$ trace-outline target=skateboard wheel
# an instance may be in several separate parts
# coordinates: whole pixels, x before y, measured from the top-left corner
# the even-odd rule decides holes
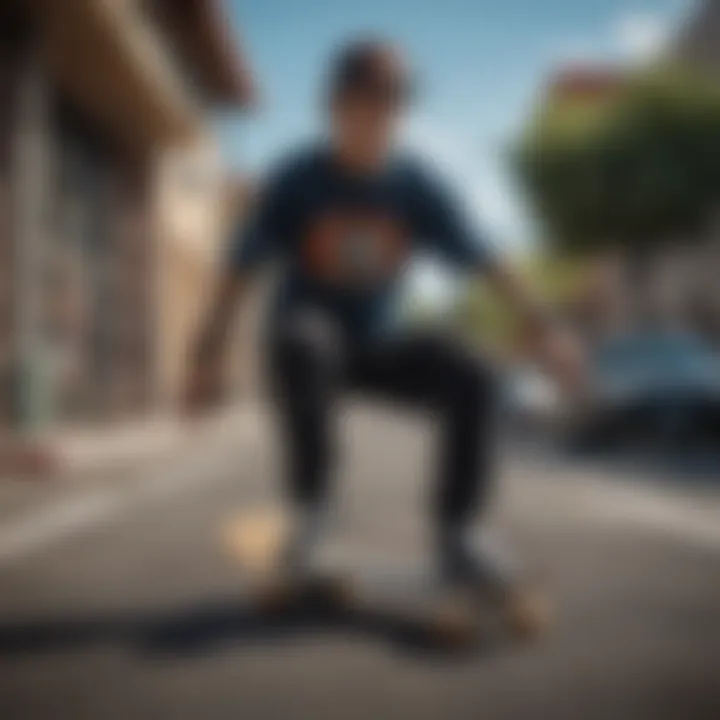
[[[540,635],[548,626],[550,622],[550,609],[546,600],[541,594],[535,591],[525,591],[516,594],[509,600],[506,611],[508,624],[511,631],[520,638],[530,640]]]
[[[292,585],[284,578],[280,577],[269,578],[258,587],[254,593],[254,601],[259,610],[266,614],[273,614],[281,612],[286,609],[292,604],[294,593]]]
[[[436,621],[435,625],[432,629],[432,635],[434,642],[444,648],[455,649],[466,647],[471,641],[473,633],[465,622],[449,621],[445,619],[441,621]]]
[[[266,579],[263,583],[259,585],[254,595],[256,604],[263,613],[279,613],[296,604],[318,606],[327,608],[346,607],[353,599],[352,587],[345,578],[328,575],[312,575],[307,577],[293,578],[281,574]]]
[[[313,595],[322,603],[332,607],[347,607],[353,604],[355,595],[353,586],[347,577],[332,575],[323,575],[311,580],[311,590]]]
[[[440,607],[431,620],[431,631],[434,641],[446,648],[460,648],[469,645],[475,636],[475,613],[469,603],[461,599],[454,599],[445,603]]]

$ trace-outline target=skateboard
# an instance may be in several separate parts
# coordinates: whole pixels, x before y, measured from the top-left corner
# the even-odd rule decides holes
[[[335,561],[323,564],[300,577],[291,577],[284,569],[281,561],[291,530],[289,518],[279,510],[255,510],[235,516],[223,525],[221,535],[223,547],[232,561],[239,566],[247,582],[250,605],[264,616],[275,616],[303,609],[355,625],[373,620],[375,626],[404,627],[434,646],[449,649],[467,648],[480,642],[502,638],[529,641],[541,635],[550,622],[549,608],[540,589],[533,585],[502,593],[448,585],[426,569],[405,565],[385,566],[375,563],[353,561],[336,557]]]

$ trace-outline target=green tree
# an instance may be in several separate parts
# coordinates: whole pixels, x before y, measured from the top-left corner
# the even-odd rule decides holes
[[[687,69],[664,66],[642,74],[627,76],[612,92],[599,99],[550,101],[541,107],[529,123],[515,155],[517,170],[548,241],[560,251],[585,254],[617,247],[640,259],[661,243],[692,239],[708,222],[720,199],[720,84]]]
[[[508,307],[506,303],[482,284],[473,283],[460,298],[455,310],[455,318],[464,333],[501,352],[513,353],[518,336],[518,318]],[[516,264],[519,272],[549,307],[562,308],[579,295],[587,277],[588,267],[582,261],[560,257],[546,253],[527,255]]]

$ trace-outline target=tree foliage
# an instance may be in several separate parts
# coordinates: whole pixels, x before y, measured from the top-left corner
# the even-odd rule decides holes
[[[515,153],[516,168],[548,240],[561,250],[585,253],[616,246],[642,250],[663,241],[691,238],[705,225],[720,200],[720,83],[689,69],[665,66],[624,78],[612,92],[598,99],[550,100],[533,116]]]
[[[518,337],[518,317],[502,298],[497,297],[490,288],[475,282],[460,299],[456,308],[455,316],[462,329],[471,336],[477,336],[483,343],[496,349],[511,350]],[[584,262],[543,253],[529,255],[519,261],[516,267],[521,276],[538,294],[549,307],[562,307],[580,294],[587,280],[590,267]]]

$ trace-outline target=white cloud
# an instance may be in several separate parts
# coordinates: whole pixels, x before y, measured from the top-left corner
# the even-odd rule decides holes
[[[671,41],[678,21],[677,15],[673,13],[662,13],[638,10],[627,11],[609,19],[607,25],[600,28],[598,32],[583,37],[567,38],[557,43],[552,52],[552,61],[561,65],[620,61],[632,63],[642,63],[653,59],[663,52]]]
[[[619,17],[614,24],[613,33],[618,52],[625,58],[634,61],[644,61],[658,56],[667,45],[671,34],[671,21],[667,16],[648,12],[630,12]]]

